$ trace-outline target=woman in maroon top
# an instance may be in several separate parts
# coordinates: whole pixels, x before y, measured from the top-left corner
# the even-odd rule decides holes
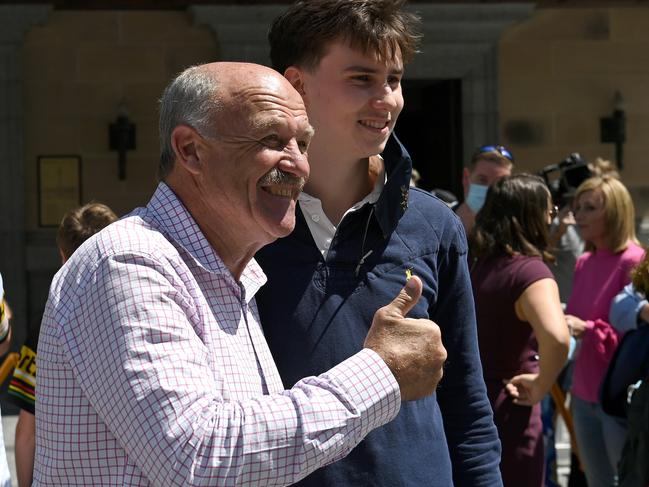
[[[470,238],[472,258],[471,273],[477,316],[479,342],[485,380],[502,444],[501,470],[505,486],[543,486],[544,456],[540,407],[539,402],[550,389],[566,360],[569,344],[569,335],[559,298],[558,288],[551,272],[544,261],[553,260],[548,251],[548,226],[552,220],[553,207],[548,189],[540,177],[525,174],[502,178],[490,187],[483,207],[476,217],[476,223]]]

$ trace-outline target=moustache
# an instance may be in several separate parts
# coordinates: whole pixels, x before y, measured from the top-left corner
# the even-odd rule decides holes
[[[301,191],[306,183],[306,179],[283,171],[277,168],[273,168],[260,179],[259,184],[263,186],[273,185],[292,186]]]

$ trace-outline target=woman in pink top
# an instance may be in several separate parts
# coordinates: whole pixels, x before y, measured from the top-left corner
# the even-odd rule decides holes
[[[576,262],[572,293],[566,309],[566,322],[572,334],[578,341],[573,375],[572,396],[572,407],[578,446],[589,487],[610,487],[615,485],[616,468],[626,436],[626,426],[621,420],[605,414],[600,407],[599,388],[613,353],[618,343],[618,333],[608,322],[608,315],[612,300],[630,280],[630,270],[641,261],[644,253],[635,236],[635,216],[632,200],[625,186],[616,179],[604,176],[589,179],[580,185],[575,194],[573,208],[578,229],[586,244],[586,251]]]

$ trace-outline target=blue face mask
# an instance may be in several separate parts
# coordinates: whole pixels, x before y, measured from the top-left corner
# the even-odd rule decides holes
[[[482,207],[485,201],[487,192],[489,187],[485,185],[474,184],[470,184],[468,194],[466,198],[466,202],[470,209],[476,214]]]

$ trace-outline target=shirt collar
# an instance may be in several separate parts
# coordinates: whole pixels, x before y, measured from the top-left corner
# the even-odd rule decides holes
[[[375,204],[375,216],[381,228],[384,238],[391,234],[408,207],[408,201],[412,168],[412,162],[408,153],[394,133],[390,137],[382,154],[384,165],[385,176],[378,177],[372,192],[352,208],[360,207],[368,202]],[[303,192],[299,197],[299,201],[312,205],[320,200]]]
[[[368,203],[372,204],[377,202],[384,188],[386,181],[386,174],[384,162],[382,160],[380,171],[376,178],[372,191],[361,200],[353,205],[348,211],[353,211],[361,208],[364,204]],[[298,201],[311,205],[321,200],[305,192],[301,192],[298,198]]]
[[[201,267],[214,274],[226,275],[234,281],[230,272],[216,252],[208,242],[191,214],[168,185],[161,181],[146,207],[154,219],[159,223],[161,231],[172,241],[184,248],[195,260]],[[246,266],[240,278],[241,284],[245,290],[245,297],[248,302],[266,281],[266,276],[254,258]]]
[[[377,202],[385,186],[386,180],[386,175],[385,164],[382,157],[378,156],[381,160],[381,167],[376,179],[373,189],[369,194],[353,207],[357,209],[360,208],[367,203],[373,204]]]

